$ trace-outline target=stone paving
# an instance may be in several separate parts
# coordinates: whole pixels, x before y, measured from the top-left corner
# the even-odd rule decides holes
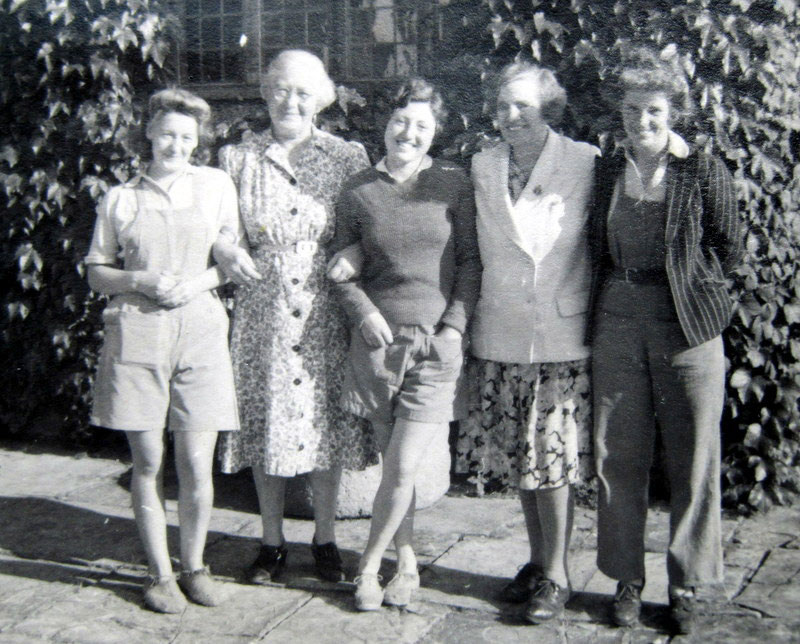
[[[146,568],[129,505],[129,463],[112,459],[80,457],[49,452],[35,453],[0,447],[0,642],[158,643],[309,642],[316,644],[348,642],[490,643],[533,642],[669,642],[665,624],[666,581],[664,554],[668,526],[665,512],[652,510],[647,539],[647,584],[642,623],[633,629],[610,628],[604,619],[614,583],[596,570],[594,512],[578,510],[570,562],[575,593],[564,619],[552,625],[528,626],[520,619],[519,608],[491,599],[527,556],[524,523],[515,498],[450,495],[419,513],[416,531],[423,586],[414,605],[402,610],[385,608],[372,614],[353,611],[349,583],[331,584],[314,579],[309,548],[314,523],[307,520],[288,520],[289,566],[285,583],[264,587],[242,584],[241,574],[258,549],[259,519],[249,476],[217,476],[217,498],[205,556],[215,576],[224,583],[228,598],[224,605],[212,609],[190,605],[182,615],[159,615],[142,609],[140,587]],[[782,508],[749,519],[727,518],[725,524],[726,587],[706,592],[696,635],[675,641],[730,642],[800,642],[800,508]],[[342,520],[338,526],[338,542],[348,569],[354,570],[368,531],[368,520]],[[174,476],[168,476],[167,494],[172,552],[178,552]],[[392,575],[391,561],[385,561],[385,578]]]

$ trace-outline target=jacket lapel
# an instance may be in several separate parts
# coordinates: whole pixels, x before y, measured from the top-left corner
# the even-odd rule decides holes
[[[486,151],[486,162],[482,179],[487,190],[490,202],[493,206],[490,213],[495,219],[499,227],[511,240],[515,245],[529,257],[531,257],[530,249],[523,239],[521,232],[517,225],[513,204],[508,189],[509,163],[510,147],[507,143],[502,142]]]

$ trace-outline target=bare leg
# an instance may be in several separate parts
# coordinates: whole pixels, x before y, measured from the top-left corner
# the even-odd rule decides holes
[[[339,483],[341,476],[341,467],[334,467],[327,470],[314,470],[309,475],[313,496],[315,527],[315,540],[318,545],[335,541],[335,523]]]
[[[214,451],[218,433],[213,431],[206,432],[176,432],[174,436],[175,444],[176,467],[179,480],[179,501],[178,506],[180,525],[180,546],[182,570],[189,572],[203,568],[203,555],[213,502],[213,489],[212,468]]]
[[[162,429],[149,431],[126,432],[132,455],[133,467],[131,486],[133,509],[137,526],[147,557],[150,574],[157,578],[172,575],[172,567],[168,553],[163,485],[164,433]]]
[[[535,490],[528,490],[520,489],[519,494],[527,529],[530,551],[530,563],[542,570],[545,568],[543,550],[544,539],[542,533],[542,529],[539,517],[539,511],[537,503],[537,495]]]
[[[568,551],[572,527],[574,510],[574,499],[571,486],[567,484],[553,489],[540,489],[535,492],[542,537],[542,543],[544,571],[545,576],[561,586],[565,587],[569,585],[568,569],[567,565]]]
[[[397,571],[401,573],[417,574],[417,561],[415,553],[413,549],[413,532],[416,495],[413,489],[410,505],[397,530],[394,537],[394,542],[397,561]]]
[[[286,478],[264,474],[257,466],[252,469],[258,498],[262,523],[262,541],[263,545],[280,546],[285,542],[282,528],[284,510]]]
[[[441,424],[415,422],[404,419],[397,419],[387,448],[384,455],[382,477],[373,505],[373,512],[368,543],[359,565],[359,573],[376,574],[379,569],[382,557],[384,553],[407,514],[414,494],[414,481],[417,469],[436,432],[441,429]]]

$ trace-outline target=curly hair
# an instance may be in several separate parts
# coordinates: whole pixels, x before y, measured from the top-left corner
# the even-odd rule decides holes
[[[663,92],[669,101],[672,119],[675,123],[682,121],[692,114],[693,108],[688,81],[673,47],[664,49],[664,55],[649,46],[636,46],[623,51],[620,62],[615,70],[612,97],[619,107],[627,91]]]
[[[527,80],[536,85],[540,100],[540,112],[545,122],[552,126],[558,125],[561,121],[567,100],[566,92],[560,84],[552,71],[528,61],[518,61],[509,64],[502,68],[494,81],[494,95],[495,101],[502,88],[517,80]]]
[[[192,156],[194,162],[201,165],[207,163],[210,157],[209,149],[213,139],[212,122],[212,113],[209,104],[202,98],[188,91],[178,88],[168,88],[156,92],[150,97],[148,105],[148,117],[146,129],[150,127],[166,114],[174,112],[192,117],[198,124],[198,145]]]
[[[316,75],[316,80],[314,84],[316,88],[317,112],[324,110],[336,100],[336,86],[329,76],[321,59],[311,52],[301,49],[287,49],[280,52],[271,60],[266,71],[261,77],[261,95],[267,100],[265,90],[271,88],[278,77],[293,63],[299,63],[308,72]]]
[[[414,77],[403,81],[388,100],[387,120],[396,109],[401,109],[413,102],[421,102],[429,104],[430,108],[435,120],[437,134],[441,130],[447,120],[447,111],[441,94],[435,86],[422,78]]]

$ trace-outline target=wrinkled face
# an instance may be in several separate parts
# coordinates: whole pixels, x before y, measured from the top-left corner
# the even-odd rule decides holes
[[[197,121],[192,116],[176,112],[168,112],[158,117],[147,126],[146,136],[151,141],[153,164],[156,168],[164,172],[177,172],[183,170],[189,163],[192,153],[198,145],[199,130]]]
[[[513,145],[517,142],[529,141],[533,137],[540,136],[542,131],[547,125],[542,117],[540,109],[541,101],[538,87],[536,82],[528,78],[521,78],[512,81],[502,86],[498,94],[497,103],[496,122],[505,141]]]
[[[402,108],[395,109],[387,124],[384,138],[387,160],[390,165],[398,166],[421,161],[423,156],[426,155],[432,143],[436,129],[436,120],[429,103],[415,101]]]
[[[667,146],[671,112],[669,100],[666,94],[661,91],[630,90],[625,92],[622,103],[622,113],[624,130],[635,150],[646,155],[658,154]]]
[[[296,62],[289,62],[282,67],[279,72],[263,90],[274,131],[279,135],[298,136],[310,132],[313,123],[313,119],[318,110],[318,99],[316,87],[319,82],[317,75],[308,71],[308,67]]]

